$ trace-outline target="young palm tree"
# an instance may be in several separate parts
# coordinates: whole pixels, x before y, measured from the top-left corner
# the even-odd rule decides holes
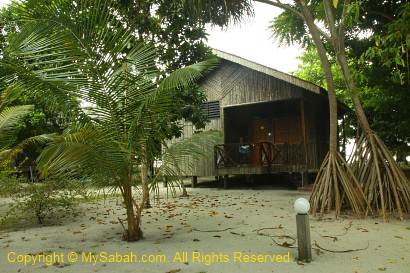
[[[85,1],[57,0],[40,2],[29,0],[15,6],[19,16],[25,20],[20,32],[10,40],[9,52],[17,65],[6,64],[9,74],[7,82],[10,84],[21,83],[29,92],[47,94],[53,92],[69,93],[81,99],[89,121],[70,127],[62,136],[43,136],[32,139],[34,141],[46,141],[48,145],[38,159],[38,164],[43,176],[71,176],[79,174],[96,176],[104,180],[106,184],[118,187],[122,194],[127,214],[126,240],[133,241],[141,239],[140,227],[142,210],[148,198],[149,186],[148,166],[155,156],[159,144],[163,144],[168,135],[167,130],[175,121],[175,109],[180,103],[174,96],[183,89],[194,87],[196,81],[217,64],[217,59],[212,59],[177,70],[163,80],[156,64],[157,56],[153,47],[135,41],[134,28],[123,21],[114,1],[89,0]],[[142,188],[142,197],[137,203],[133,194],[133,187],[139,183]],[[176,172],[179,168],[172,168],[173,160],[166,160],[161,170]]]

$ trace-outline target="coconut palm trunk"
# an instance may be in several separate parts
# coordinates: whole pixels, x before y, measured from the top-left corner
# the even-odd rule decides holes
[[[149,181],[148,171],[149,169],[148,165],[144,159],[141,163],[140,173],[142,196],[139,203],[134,200],[133,193],[133,186],[132,167],[130,166],[127,173],[121,181],[120,189],[122,194],[126,211],[127,221],[127,229],[123,226],[125,230],[123,237],[126,241],[130,242],[134,241],[138,241],[142,239],[143,235],[141,228],[142,218],[142,212],[144,208],[146,208],[147,201],[149,198],[149,189],[148,185]],[[145,154],[145,146],[141,149]],[[146,157],[146,154],[143,156]]]
[[[134,208],[134,200],[132,194],[132,188],[131,184],[128,183],[122,187],[123,194],[123,198],[126,209],[127,221],[127,228],[126,232],[123,237],[127,241],[138,241],[140,238],[140,231],[139,227],[140,221],[137,219],[136,214]]]

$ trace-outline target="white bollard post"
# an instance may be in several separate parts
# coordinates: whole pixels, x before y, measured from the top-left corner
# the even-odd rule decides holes
[[[297,232],[298,252],[298,260],[300,261],[311,262],[312,260],[311,242],[310,233],[309,217],[308,214],[310,207],[309,201],[304,198],[298,198],[294,204],[294,208],[297,214],[296,217]]]

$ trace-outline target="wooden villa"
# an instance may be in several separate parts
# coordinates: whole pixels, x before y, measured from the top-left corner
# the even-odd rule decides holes
[[[223,142],[215,146],[213,158],[202,159],[188,175],[192,176],[194,186],[198,176],[213,176],[224,179],[226,187],[229,175],[253,175],[283,173],[297,173],[304,174],[317,172],[328,150],[329,120],[327,92],[318,86],[293,76],[225,52],[214,50],[214,52],[221,60],[219,67],[213,71],[201,82],[201,86],[206,93],[207,101],[203,107],[210,121],[204,130],[220,130],[223,134]],[[190,137],[196,129],[189,123],[184,123],[183,137]],[[339,107],[338,117],[343,119],[344,107]]]

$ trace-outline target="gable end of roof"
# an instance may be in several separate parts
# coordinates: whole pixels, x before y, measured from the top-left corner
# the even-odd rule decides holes
[[[317,94],[323,94],[322,88],[312,83],[291,75],[269,67],[256,63],[235,55],[222,51],[216,49],[212,49],[212,51],[216,56],[220,58],[243,66],[248,68],[265,74],[276,78],[310,91]]]

